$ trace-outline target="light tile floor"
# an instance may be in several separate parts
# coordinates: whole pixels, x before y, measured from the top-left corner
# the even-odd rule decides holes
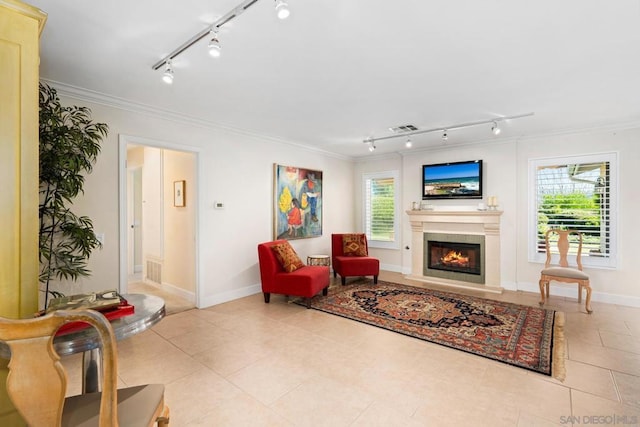
[[[157,285],[144,282],[145,281],[133,281],[128,284],[128,293],[141,293],[155,295],[164,298],[166,314],[168,315],[195,308],[195,304],[162,288],[162,286]]]
[[[193,309],[168,316],[150,330],[118,343],[120,386],[147,383],[164,383],[173,426],[469,426],[640,425],[640,309],[593,302],[593,314],[587,315],[576,300],[553,297],[547,307],[566,312],[566,378],[564,383],[542,375],[289,303],[283,296],[272,295],[271,304],[265,304],[260,294],[201,310]],[[475,293],[480,296],[537,306],[538,294],[505,291],[502,295]],[[400,274],[381,272],[381,279],[423,286],[419,283],[405,280]],[[78,355],[65,358],[65,364],[80,372]],[[79,384],[78,373],[69,383]],[[74,384],[68,394],[79,392]]]

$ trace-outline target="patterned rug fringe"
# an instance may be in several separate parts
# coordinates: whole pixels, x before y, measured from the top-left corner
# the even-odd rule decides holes
[[[562,382],[564,382],[566,376],[565,361],[566,354],[565,353],[565,337],[564,333],[565,317],[564,312],[556,312],[555,315],[553,342],[552,377]]]

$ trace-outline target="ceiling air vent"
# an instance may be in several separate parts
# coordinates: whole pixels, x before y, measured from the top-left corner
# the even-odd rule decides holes
[[[416,126],[409,124],[405,125],[403,125],[395,127],[390,127],[389,130],[393,132],[398,134],[408,132],[412,132],[418,130]]]

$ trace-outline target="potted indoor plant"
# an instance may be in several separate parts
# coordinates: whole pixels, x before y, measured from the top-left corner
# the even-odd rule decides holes
[[[85,216],[78,216],[70,209],[75,197],[82,193],[85,179],[84,175],[91,172],[100,151],[100,142],[108,134],[108,126],[103,123],[94,123],[91,119],[91,112],[87,107],[62,106],[55,89],[41,82],[39,90],[39,257],[40,265],[39,280],[45,293],[44,304],[45,309],[50,295],[57,296],[61,293],[50,288],[52,280],[76,280],[82,276],[88,276],[90,272],[87,267],[87,261],[92,251],[101,245],[94,232],[92,220]]]

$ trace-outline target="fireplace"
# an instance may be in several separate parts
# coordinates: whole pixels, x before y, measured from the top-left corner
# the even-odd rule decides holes
[[[434,241],[428,241],[427,253],[428,257],[427,262],[428,268],[440,270],[481,275],[481,269],[480,244],[455,243]]]
[[[436,210],[411,210],[405,211],[410,218],[411,230],[411,272],[408,278],[449,287],[466,289],[481,290],[487,292],[502,293],[500,274],[500,218],[503,211],[451,210]],[[480,245],[480,275],[469,272],[448,271],[429,267],[429,240],[437,242],[471,244]]]
[[[484,236],[478,235],[439,233],[424,233],[424,275],[452,280],[457,280],[475,283],[484,284]]]

